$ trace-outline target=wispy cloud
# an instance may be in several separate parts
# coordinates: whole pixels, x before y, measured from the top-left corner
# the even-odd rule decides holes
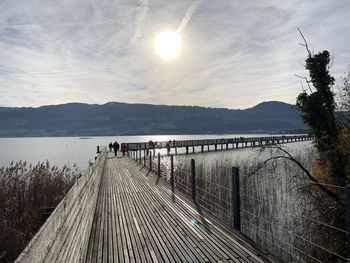
[[[142,33],[142,29],[144,25],[147,15],[149,8],[149,4],[148,0],[139,0],[138,4],[136,8],[135,25],[135,29],[133,34],[130,40],[130,45],[135,45],[138,39],[141,37]]]
[[[190,20],[191,20],[192,16],[201,3],[203,1],[201,0],[194,0],[191,5],[187,11],[180,24],[176,31],[179,33],[181,33],[186,27]]]

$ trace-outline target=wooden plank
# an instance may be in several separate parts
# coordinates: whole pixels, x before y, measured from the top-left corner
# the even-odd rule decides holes
[[[187,220],[188,223],[190,220]],[[187,222],[186,224],[188,224]],[[183,221],[184,221],[184,220],[183,219]],[[198,241],[198,240],[197,239],[197,241]]]
[[[137,164],[126,158],[111,158],[106,160],[105,165],[99,165],[99,171],[90,178],[91,182],[79,193],[79,198],[74,196],[76,202],[71,205],[71,210],[67,215],[65,223],[57,234],[57,238],[46,255],[44,262],[112,262],[135,263],[168,262],[172,263],[183,262],[267,262],[259,258],[259,252],[254,249],[240,236],[236,235],[234,231],[228,229],[204,211],[199,211],[194,203],[184,195],[176,191],[172,192],[169,184],[162,179],[157,182],[157,176],[151,173],[146,177],[147,169],[141,170]],[[216,144],[222,144],[222,140],[217,140]],[[187,143],[197,144],[196,140]]]

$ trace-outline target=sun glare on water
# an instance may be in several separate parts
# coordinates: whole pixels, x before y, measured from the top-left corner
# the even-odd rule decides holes
[[[154,45],[155,51],[161,58],[165,60],[169,60],[173,59],[178,56],[181,51],[182,47],[182,42],[180,34],[176,32],[168,31],[163,32],[157,33]]]

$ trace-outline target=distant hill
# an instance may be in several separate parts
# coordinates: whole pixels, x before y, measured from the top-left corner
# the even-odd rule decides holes
[[[166,134],[209,134],[240,133],[266,133],[293,132],[307,128],[301,119],[300,113],[294,106],[281,102],[274,101],[261,103],[251,108],[243,110],[236,110],[220,108],[209,108],[193,106],[175,106],[140,104],[132,104],[112,102],[101,105],[94,104],[72,103],[34,108],[0,108],[0,137],[45,136],[80,136],[125,135]]]

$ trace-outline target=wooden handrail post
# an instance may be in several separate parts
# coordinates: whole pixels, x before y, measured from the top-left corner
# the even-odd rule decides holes
[[[195,164],[195,160],[193,159],[191,159],[191,180],[192,194],[192,198],[195,202],[196,196],[196,177]]]
[[[239,168],[237,167],[232,167],[232,176],[231,180],[232,186],[231,192],[232,196],[232,202],[233,220],[234,228],[240,231],[241,229],[240,207],[240,189]]]
[[[171,161],[170,163],[171,167],[170,178],[171,188],[173,192],[174,190],[174,161],[173,154],[171,154],[170,157],[170,161]]]

